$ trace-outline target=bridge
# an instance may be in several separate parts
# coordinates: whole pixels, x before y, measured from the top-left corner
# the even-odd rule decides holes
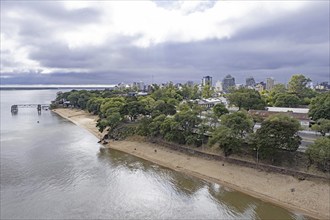
[[[50,105],[48,104],[16,104],[11,106],[11,113],[15,114],[18,113],[18,109],[21,108],[33,108],[37,109],[38,113],[40,114],[42,109],[47,110],[49,109]]]

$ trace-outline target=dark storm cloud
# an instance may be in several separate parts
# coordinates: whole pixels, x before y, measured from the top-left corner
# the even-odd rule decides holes
[[[311,4],[303,9],[289,14],[280,16],[268,23],[268,22],[254,27],[252,26],[247,29],[243,29],[233,38],[239,40],[248,38],[251,39],[256,38],[260,38],[269,40],[284,39],[289,40],[293,43],[307,43],[305,44],[311,43],[315,44],[316,43],[329,42],[329,24],[330,16],[329,18],[330,3],[327,1],[318,1],[317,3]]]
[[[229,73],[236,77],[236,81],[243,83],[246,77],[254,76],[259,82],[271,76],[280,82],[287,82],[291,75],[297,73],[302,73],[309,77],[316,82],[329,81],[329,2],[316,2],[301,10],[280,16],[265,23],[253,25],[240,30],[228,39],[212,39],[183,43],[168,42],[144,48],[132,46],[132,43],[140,36],[133,36],[129,37],[121,35],[115,39],[109,38],[102,45],[71,48],[63,43],[52,38],[52,34],[59,30],[56,26],[49,27],[41,20],[30,17],[20,22],[19,29],[21,43],[34,47],[29,51],[29,58],[38,61],[43,67],[64,69],[63,71],[51,74],[41,74],[40,71],[21,74],[2,73],[2,83],[64,83],[69,84],[90,83],[110,83],[129,82],[138,80],[162,82],[170,80],[184,82],[188,80],[199,82],[202,76],[207,75],[213,76],[214,80],[221,79]],[[49,4],[43,3],[30,5],[26,3],[21,6],[50,20],[68,23],[68,28],[87,22],[97,21],[99,13],[93,9],[81,9],[70,12],[54,3]],[[84,69],[86,73],[72,72],[71,68]],[[17,4],[6,3],[5,7],[18,7]],[[7,60],[3,65],[17,65]]]
[[[1,6],[3,11],[8,10],[14,10],[22,14],[23,17],[38,16],[43,17],[47,19],[47,21],[57,22],[62,22],[67,24],[71,23],[76,25],[80,23],[91,23],[99,21],[100,12],[93,8],[85,8],[70,10],[65,8],[64,5],[56,1],[2,1]]]

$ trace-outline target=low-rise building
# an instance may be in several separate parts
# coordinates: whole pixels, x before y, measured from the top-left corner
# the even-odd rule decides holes
[[[249,114],[253,116],[258,116],[264,119],[272,115],[281,114],[287,115],[296,119],[299,121],[301,126],[305,127],[309,127],[309,126],[312,121],[309,117],[308,114],[308,113],[299,112],[287,111],[276,111],[258,110],[249,110]]]
[[[221,103],[225,105],[227,107],[228,107],[228,103],[226,98],[222,97],[217,97],[219,98],[212,98],[206,99],[196,100],[198,105],[199,105],[206,108],[211,108],[217,104]]]

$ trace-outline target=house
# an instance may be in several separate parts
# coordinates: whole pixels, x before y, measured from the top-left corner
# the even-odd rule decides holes
[[[263,110],[249,110],[249,114],[252,116],[259,116],[264,119],[272,115],[281,114],[287,115],[292,117],[296,119],[300,122],[300,125],[304,127],[308,127],[312,121],[311,120],[308,115],[308,113],[296,112],[289,111],[283,112],[285,111],[279,112]]]
[[[228,107],[228,103],[226,99],[227,98],[221,97],[217,97],[219,98],[212,98],[197,100],[197,104],[203,107],[207,108],[211,108],[217,104],[221,103],[225,105],[227,107]]]
[[[266,111],[267,110],[271,112],[288,112],[299,113],[303,113],[308,114],[309,110],[308,108],[296,108],[280,107],[266,107]]]

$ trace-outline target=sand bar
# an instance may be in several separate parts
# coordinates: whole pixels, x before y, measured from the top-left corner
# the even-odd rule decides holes
[[[311,180],[305,180],[301,181],[291,176],[281,174],[265,172],[220,161],[209,160],[184,154],[153,144],[136,140],[120,141],[111,142],[105,146],[114,149],[148,160],[163,166],[201,178],[208,181],[218,183],[269,202],[271,202],[286,208],[320,219],[330,219],[330,182]],[[54,112],[80,126],[86,129],[99,138],[103,135],[95,128],[97,117],[83,111],[74,109],[55,109]]]

